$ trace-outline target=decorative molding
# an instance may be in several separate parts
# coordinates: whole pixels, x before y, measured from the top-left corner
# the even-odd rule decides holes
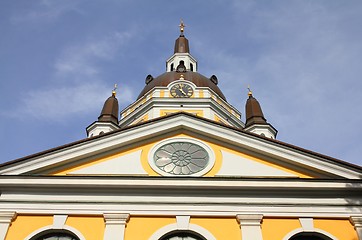
[[[124,237],[125,229],[128,219],[129,221],[130,214],[126,213],[104,213],[103,216],[104,216],[105,224],[104,240],[124,240]]]
[[[359,216],[352,216],[351,215],[350,220],[354,227],[356,231],[359,238],[359,240],[362,240],[362,215],[357,215]]]
[[[65,225],[68,215],[54,215],[53,218],[53,229],[63,229]]]
[[[24,240],[29,240],[33,238],[35,236],[43,232],[46,232],[53,229],[53,225],[50,225],[46,226],[36,230],[30,234],[26,237],[25,236]],[[86,240],[84,236],[81,233],[81,232],[74,228],[66,225],[65,226],[64,224],[63,229],[68,231],[72,233],[77,236],[80,240]]]
[[[304,231],[304,229],[303,228],[300,228],[296,229],[290,232],[285,236],[284,237],[282,240],[288,240],[295,235],[299,233],[306,232],[311,233],[309,232],[313,232],[321,234],[326,236],[333,240],[339,240],[336,237],[325,231],[320,229],[315,228],[314,227],[312,231]]]
[[[148,240],[159,240],[161,237],[170,232],[180,230],[186,230],[184,229],[179,229],[177,223],[173,223],[175,224],[170,224],[163,227],[157,230]],[[202,227],[198,225],[194,224],[189,224],[188,231],[197,233],[204,237],[205,239],[210,240],[216,240],[216,239],[209,231]]]
[[[263,214],[237,214],[236,217],[240,225],[242,239],[249,240],[263,240],[261,229],[261,223],[263,218]]]
[[[178,229],[185,230],[189,229],[189,226],[190,216],[176,216],[177,225]]]
[[[14,219],[16,218],[17,214],[15,211],[11,211],[7,212],[0,212],[0,238],[1,240],[5,239],[6,235],[8,231],[9,227]]]
[[[314,225],[313,218],[299,218],[300,223],[303,229],[303,231],[313,231],[314,229]]]

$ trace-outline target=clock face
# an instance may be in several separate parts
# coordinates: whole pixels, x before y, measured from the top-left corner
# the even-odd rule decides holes
[[[193,90],[191,86],[187,84],[182,83],[178,83],[172,87],[170,91],[172,96],[174,97],[181,98],[188,98],[192,96],[193,94]]]

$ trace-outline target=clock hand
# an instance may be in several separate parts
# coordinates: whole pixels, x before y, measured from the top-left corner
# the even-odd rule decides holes
[[[179,90],[183,95],[187,95],[186,94],[181,85],[179,85]]]

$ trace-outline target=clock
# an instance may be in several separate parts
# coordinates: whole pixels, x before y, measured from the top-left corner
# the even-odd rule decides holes
[[[171,95],[176,98],[188,98],[192,96],[193,94],[193,89],[190,85],[183,83],[179,83],[172,86],[172,87],[170,91]]]

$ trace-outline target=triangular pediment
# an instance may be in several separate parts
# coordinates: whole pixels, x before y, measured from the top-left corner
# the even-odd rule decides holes
[[[265,178],[361,178],[361,168],[351,166],[346,163],[323,156],[273,140],[268,139],[191,115],[183,113],[179,113],[116,131],[97,137],[88,139],[6,164],[0,166],[0,175],[19,175],[23,174],[46,175],[91,175],[144,176],[187,176]],[[197,148],[203,149],[197,156],[198,160],[187,167],[180,167],[170,160],[172,153],[166,154],[159,149],[173,145],[178,150]]]

